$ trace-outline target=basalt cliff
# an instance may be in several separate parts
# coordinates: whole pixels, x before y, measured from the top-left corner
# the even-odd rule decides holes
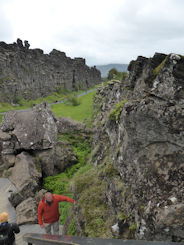
[[[184,56],[173,54],[168,55],[156,53],[153,58],[146,58],[141,56],[129,64],[129,77],[124,81],[111,81],[106,84],[102,84],[95,97],[95,109],[96,119],[94,123],[95,131],[93,141],[93,148],[91,160],[95,166],[89,175],[84,177],[83,181],[78,179],[73,188],[75,198],[78,199],[78,209],[76,207],[78,231],[83,235],[94,235],[89,227],[97,227],[95,232],[100,236],[111,237],[153,240],[184,241],[184,144]],[[87,211],[90,201],[92,202],[91,209]]]
[[[19,190],[11,195],[11,202],[16,208],[20,223],[26,223],[29,217],[33,223],[36,210],[36,201],[39,195],[43,194],[41,182],[43,177],[56,174],[63,171],[68,167],[76,164],[77,158],[69,145],[58,137],[58,131],[61,135],[69,132],[76,136],[82,135],[83,141],[93,134],[92,150],[85,162],[87,164],[73,176],[69,187],[75,200],[75,204],[70,213],[63,231],[67,233],[68,226],[75,227],[75,234],[82,236],[127,239],[173,241],[184,241],[184,114],[184,57],[180,55],[156,53],[151,59],[140,56],[129,64],[129,75],[124,81],[110,81],[99,86],[94,101],[94,117],[93,130],[86,129],[84,125],[72,122],[68,119],[59,119],[55,118],[49,108],[45,105],[36,106],[24,116],[22,112],[10,112],[5,115],[1,127],[0,136],[1,166],[5,173]]]
[[[85,89],[98,83],[101,81],[101,73],[94,67],[88,67],[85,63],[85,59],[81,58],[76,58],[72,59],[67,57],[65,53],[54,49],[48,54],[44,54],[42,49],[30,49],[29,41],[24,41],[24,45],[21,40],[17,38],[17,42],[12,44],[7,44],[4,42],[0,42],[0,101],[4,103],[4,101],[13,103],[16,102],[16,98],[34,99],[51,94],[51,93],[60,89],[76,90],[77,89]]]

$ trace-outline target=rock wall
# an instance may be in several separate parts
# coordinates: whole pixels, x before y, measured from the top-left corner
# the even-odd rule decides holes
[[[85,63],[85,59],[81,58],[76,58],[72,59],[67,57],[65,53],[54,49],[48,54],[44,54],[41,49],[30,49],[27,40],[23,46],[22,40],[17,39],[17,43],[9,44],[0,41],[0,101],[16,102],[17,97],[28,99],[35,99],[42,96],[46,96],[59,89],[63,89],[74,90],[80,88],[85,89],[93,85],[98,84],[101,80],[101,73],[94,67],[88,67]]]
[[[116,192],[116,185],[110,184],[109,177],[105,176],[104,180],[108,183],[105,195],[107,198],[108,206],[116,216],[115,222],[118,227],[118,237],[126,237],[127,229],[120,229],[124,226],[129,228],[131,238],[154,240],[184,241],[184,230],[183,226],[184,220],[184,199],[183,195],[184,185],[184,86],[184,57],[174,54],[166,55],[156,53],[153,58],[138,57],[136,61],[132,61],[129,66],[129,76],[127,80],[122,82],[114,81],[109,82],[106,86],[102,86],[97,93],[95,104],[96,119],[95,124],[97,130],[94,136],[93,151],[94,164],[97,166],[104,162],[108,155],[110,156],[114,167],[118,172],[124,187],[121,192]],[[118,215],[121,211],[123,215]]]

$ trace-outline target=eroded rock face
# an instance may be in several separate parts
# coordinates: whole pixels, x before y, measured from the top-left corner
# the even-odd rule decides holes
[[[44,54],[42,49],[30,49],[28,41],[25,41],[25,46],[23,45],[22,40],[18,39],[17,43],[9,44],[0,41],[0,102],[5,101],[14,103],[18,103],[18,98],[35,99],[44,96],[46,96],[59,89],[65,89],[74,90],[78,88],[82,88],[85,89],[99,83],[101,80],[101,72],[94,67],[88,67],[85,63],[85,59],[81,58],[76,58],[72,59],[67,57],[65,53],[54,49],[48,54]]]
[[[184,95],[184,57],[173,54],[167,55],[157,53],[154,57],[149,59],[141,57],[131,63],[129,67],[129,76],[127,80],[119,85],[117,82],[112,82],[97,92],[96,102],[97,118],[95,124],[97,128],[94,138],[94,154],[96,155],[97,147],[101,157],[96,157],[95,165],[99,165],[105,157],[105,153],[107,149],[102,138],[106,137],[107,145],[112,148],[110,152],[114,166],[119,173],[126,188],[123,192],[120,206],[115,208],[118,209],[123,206],[128,219],[123,221],[128,223],[130,228],[134,238],[152,240],[161,240],[180,241],[184,240],[183,217],[183,191],[184,185],[183,181],[184,171]],[[109,202],[110,207],[113,209],[114,204]],[[113,192],[108,188],[107,194]],[[122,233],[118,235],[123,237],[123,230]],[[117,218],[117,224],[121,221]],[[119,195],[119,192],[112,195]]]

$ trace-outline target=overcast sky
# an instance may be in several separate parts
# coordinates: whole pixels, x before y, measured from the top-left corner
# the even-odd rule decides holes
[[[54,48],[64,52],[71,58],[77,57],[81,57],[85,58],[88,65],[95,65],[113,63],[129,63],[132,59],[136,59],[138,55],[149,57],[153,56],[155,52],[172,53],[170,52],[184,54],[184,0],[0,0],[0,41],[4,41],[7,43],[14,43],[18,37],[23,40],[28,40],[30,44],[30,48],[39,48],[43,49],[45,53],[49,53]]]

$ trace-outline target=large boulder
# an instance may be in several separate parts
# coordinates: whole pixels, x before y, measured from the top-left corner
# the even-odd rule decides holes
[[[22,152],[22,153],[16,156],[15,165],[12,169],[12,173],[10,177],[9,178],[11,182],[15,185],[17,189],[21,189],[23,185],[28,183],[30,179],[30,181],[36,180],[34,181],[39,182],[40,177],[41,179],[41,174],[36,167],[35,162],[34,164],[34,159],[32,156],[25,152]]]
[[[9,178],[11,182],[16,186],[17,191],[11,194],[9,199],[13,206],[15,207],[21,202],[27,198],[32,196],[33,197],[36,191],[39,190],[40,183],[39,182],[42,176],[35,165],[34,158],[27,153],[23,152],[21,154],[17,155],[15,162],[15,166],[10,169],[10,174]]]
[[[63,117],[59,117],[61,118],[58,118],[57,122],[58,132],[63,134],[66,133],[83,133],[90,134],[94,131],[91,129],[87,128],[85,124],[78,122],[69,118]]]
[[[29,197],[16,207],[16,210],[17,224],[20,225],[28,223],[37,223],[37,206],[35,200],[31,197]]]
[[[55,149],[55,164],[54,162],[55,169],[58,173],[61,172],[62,172],[67,168],[77,163],[78,162],[78,158],[76,154],[73,151],[71,147],[68,143],[63,141],[59,141]]]
[[[52,111],[50,109],[44,102],[43,104],[33,107],[33,109],[25,111],[10,111],[5,114],[2,121],[1,128],[2,132],[7,132],[11,135],[11,139],[9,141],[13,144],[14,148],[14,152],[25,150],[41,150],[53,148],[53,147],[57,140],[57,131],[56,120],[53,115]]]

